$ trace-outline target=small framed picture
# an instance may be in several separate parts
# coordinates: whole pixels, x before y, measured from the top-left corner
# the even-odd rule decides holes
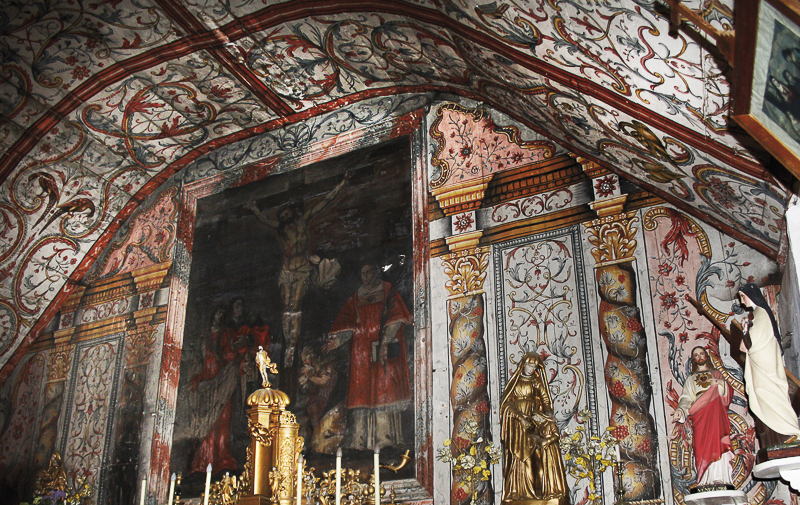
[[[738,0],[736,4],[736,48],[735,61],[736,77],[733,90],[733,119],[764,146],[771,154],[796,176],[800,178],[800,3],[792,0]]]

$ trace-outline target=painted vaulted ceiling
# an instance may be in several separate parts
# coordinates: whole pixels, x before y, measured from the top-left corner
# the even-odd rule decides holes
[[[690,28],[670,35],[666,8],[651,0],[406,0],[288,0],[3,0],[0,19],[0,366],[25,339],[33,340],[71,286],[67,279],[81,279],[126,217],[168,178],[183,171],[197,177],[306,147],[312,142],[424,107],[442,93],[470,98],[508,115],[564,149],[597,162],[771,256],[778,254],[787,189],[764,167],[769,160],[750,139],[729,129],[731,68],[716,56],[715,48]],[[732,0],[697,0],[685,2],[720,30],[733,27]],[[460,171],[444,160],[431,173],[431,184],[439,187]]]

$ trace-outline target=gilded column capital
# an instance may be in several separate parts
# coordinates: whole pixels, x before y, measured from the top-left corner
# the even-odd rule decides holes
[[[129,330],[125,340],[127,349],[127,368],[132,368],[145,365],[149,362],[149,359],[154,349],[156,338],[156,329],[148,325],[144,325],[139,327],[134,327]]]
[[[473,249],[457,251],[442,257],[444,269],[449,278],[445,285],[450,294],[448,299],[484,293],[483,285],[488,271],[490,247],[477,247]]]
[[[596,266],[600,266],[632,260],[637,246],[636,235],[638,229],[633,225],[640,220],[636,215],[636,211],[631,211],[610,216],[602,217],[583,224],[588,237],[589,243],[593,246],[591,253],[595,260]]]
[[[66,380],[71,363],[72,354],[75,346],[70,345],[55,348],[50,351],[48,365],[46,373],[47,375],[47,382],[56,382]]]

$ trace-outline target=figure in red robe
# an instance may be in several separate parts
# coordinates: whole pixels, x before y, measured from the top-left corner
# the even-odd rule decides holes
[[[213,313],[209,334],[203,348],[203,370],[191,379],[192,389],[206,393],[208,400],[207,408],[214,411],[219,410],[219,414],[209,428],[200,446],[195,453],[190,466],[190,473],[205,472],[209,462],[215,472],[223,470],[237,470],[239,465],[230,452],[231,421],[234,395],[246,370],[254,365],[246,361],[252,361],[253,349],[259,346],[265,347],[269,345],[269,335],[267,326],[252,328],[243,325],[236,331],[226,323],[226,308],[220,307]],[[237,402],[239,406],[243,407],[242,402]]]
[[[398,293],[391,284],[380,279],[377,266],[365,265],[361,271],[362,286],[346,302],[332,325],[324,350],[329,351],[350,341],[349,379],[346,404],[351,420],[344,446],[358,450],[372,450],[389,446],[404,447],[401,413],[411,406],[411,394],[403,325],[412,323],[412,317]]]
[[[698,486],[732,484],[731,465],[733,457],[730,435],[730,424],[727,411],[732,399],[732,389],[719,371],[714,368],[704,347],[695,347],[692,351],[692,365],[693,373],[686,379],[678,407],[672,417],[681,424],[689,418],[692,422],[695,459]]]

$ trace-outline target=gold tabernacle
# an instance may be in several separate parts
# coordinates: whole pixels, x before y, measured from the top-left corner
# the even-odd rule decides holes
[[[247,398],[248,428],[251,440],[248,450],[248,458],[241,484],[239,505],[293,505],[296,501],[296,489],[297,461],[303,447],[303,438],[298,436],[299,426],[294,415],[285,409],[289,402],[289,397],[281,391],[270,388],[267,378],[267,370],[274,371],[266,352],[262,349],[258,353],[256,360],[265,387],[256,391]]]

